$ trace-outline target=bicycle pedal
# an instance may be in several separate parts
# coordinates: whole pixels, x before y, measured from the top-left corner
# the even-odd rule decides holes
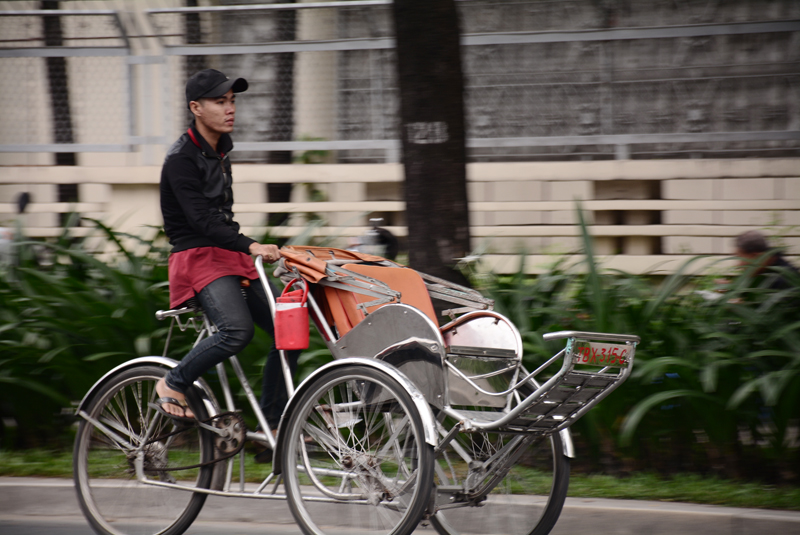
[[[195,423],[199,427],[216,434],[220,436],[224,436],[225,432],[224,430],[215,427],[199,421]]]
[[[246,440],[246,425],[241,415],[237,412],[227,412],[213,417],[213,426],[210,427],[218,436],[214,439],[217,450],[225,455],[232,455],[238,453],[243,447]]]

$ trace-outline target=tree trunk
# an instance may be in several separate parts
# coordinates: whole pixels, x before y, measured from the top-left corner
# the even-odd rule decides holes
[[[54,142],[58,144],[74,144],[74,137],[71,116],[69,86],[66,57],[47,57],[46,61],[52,113]],[[43,29],[45,45],[49,47],[63,47],[63,33],[60,17],[56,15],[43,17]],[[78,184],[57,184],[57,202],[78,202]],[[55,152],[55,165],[72,166],[77,165],[76,152]],[[59,213],[59,224],[63,226],[80,226],[80,218],[66,213]],[[41,1],[41,10],[52,10],[57,11],[59,7],[59,1]]]
[[[293,137],[294,123],[294,53],[282,53],[277,55],[277,79],[269,137],[270,141],[291,141]],[[296,12],[292,10],[278,12],[277,41],[294,41],[296,30]],[[282,203],[289,202],[293,185],[289,183],[267,183],[267,190],[268,203]],[[292,164],[292,151],[270,151],[267,156],[267,162],[275,164]],[[289,213],[268,213],[267,224],[271,226],[277,226],[283,224],[289,217]],[[286,0],[286,3],[294,3],[293,0]]]
[[[201,26],[200,13],[186,13],[184,16],[185,32],[185,38],[186,44],[202,44],[202,30]],[[186,57],[186,77],[187,79],[197,72],[206,68],[206,57],[203,55],[190,55]],[[186,0],[186,7],[198,7],[198,0]]]
[[[185,44],[202,44],[202,31],[200,13],[184,13],[184,22]],[[196,73],[206,68],[206,55],[187,55],[185,58],[185,78],[186,80]],[[195,118],[188,108],[184,108],[187,125]],[[198,7],[198,0],[186,0],[186,7]]]
[[[442,278],[464,284],[466,279],[452,267],[471,250],[466,180],[466,160],[463,85],[458,17],[454,0],[395,0],[393,5],[397,46],[397,60],[399,77],[401,129],[404,168],[409,257],[411,267]]]
[[[66,61],[65,57],[47,57],[46,61],[51,101],[51,106],[54,126],[53,130],[55,143],[74,144],[69,97],[69,88]],[[43,29],[45,45],[49,47],[63,47],[63,33],[59,15],[43,16]],[[68,153],[56,152],[56,165],[76,165],[76,153]],[[41,10],[59,10],[59,1],[41,1]]]

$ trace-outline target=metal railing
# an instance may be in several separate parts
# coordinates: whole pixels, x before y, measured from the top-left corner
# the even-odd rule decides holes
[[[53,57],[68,60],[70,111],[75,135],[70,142],[51,140],[56,103],[41,89],[28,91],[26,105],[1,104],[5,116],[20,117],[0,127],[0,152],[131,152],[151,145],[168,146],[186,124],[182,90],[191,66],[212,66],[247,77],[252,83],[237,121],[236,147],[241,160],[262,161],[265,151],[336,151],[341,162],[399,161],[398,87],[394,67],[394,43],[389,0],[351,1],[146,9],[142,11],[154,30],[136,27],[135,19],[113,10],[0,11],[0,28],[20,27],[11,37],[6,30],[0,46],[0,65],[5,79],[24,79],[27,87],[48,85],[39,63]],[[800,19],[704,22],[722,13],[672,15],[669,26],[629,26],[653,22],[637,4],[612,27],[588,27],[599,20],[587,1],[569,2],[581,16],[558,25],[556,30],[520,30],[516,19],[536,21],[561,8],[558,3],[464,0],[458,2],[466,31],[463,37],[469,155],[475,161],[636,158],[702,156],[800,156],[800,110],[795,104],[800,81],[800,58],[791,44],[800,32]],[[60,46],[49,46],[36,24],[48,17],[57,17],[72,30]],[[335,66],[321,76],[296,68],[316,53]],[[280,58],[288,58],[295,75],[282,76]],[[89,101],[80,94],[98,85],[105,87]],[[89,18],[95,21],[74,25],[68,21]],[[158,76],[146,65],[160,65]],[[753,4],[754,0],[737,0],[739,4]],[[328,13],[314,19],[312,13]]]
[[[132,90],[134,76],[131,68],[137,59],[132,55],[130,41],[118,10],[0,10],[0,21],[3,37],[0,47],[0,66],[3,78],[16,80],[15,95],[22,93],[23,103],[15,97],[3,105],[4,125],[0,127],[0,152],[125,152],[133,150],[136,143],[135,95]],[[70,90],[61,101],[54,95],[56,87],[69,85],[71,73],[93,71],[92,85],[114,76],[115,91],[107,91],[100,103],[106,105],[119,120],[111,128],[97,122],[83,126],[82,130],[95,132],[90,138],[98,139],[111,136],[115,142],[91,141],[75,142],[73,132],[80,129],[84,117],[77,117],[74,108],[75,91]],[[63,36],[62,21],[81,19],[85,28],[102,29],[106,35]],[[32,108],[49,108],[53,118],[47,125],[37,124],[40,135],[31,140],[30,131],[32,126],[27,113]],[[26,101],[33,94],[31,84],[50,85],[50,99],[42,91],[38,100]],[[64,60],[66,70],[63,80],[53,74],[60,70],[53,62],[59,59]],[[46,76],[38,76],[40,63],[46,63]],[[43,32],[37,32],[35,26],[39,21],[43,21]],[[44,139],[51,133],[59,142],[49,142]],[[47,26],[48,19],[55,21],[56,28]],[[110,58],[113,69],[101,61]],[[30,141],[20,143],[20,137]],[[106,41],[117,41],[113,46]]]

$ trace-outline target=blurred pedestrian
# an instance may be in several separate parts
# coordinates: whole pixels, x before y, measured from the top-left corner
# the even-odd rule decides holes
[[[786,278],[787,272],[799,276],[798,269],[786,260],[779,249],[770,247],[766,235],[756,230],[751,230],[738,235],[735,240],[735,255],[741,259],[741,265],[748,265],[758,261],[759,265],[756,271],[755,275],[768,277],[769,281],[766,287],[773,289],[782,289],[792,286],[791,282]]]
[[[399,240],[392,232],[377,225],[383,222],[383,218],[374,218],[369,220],[372,228],[361,236],[352,238],[349,243],[348,250],[380,256],[391,260],[395,260],[399,252]]]

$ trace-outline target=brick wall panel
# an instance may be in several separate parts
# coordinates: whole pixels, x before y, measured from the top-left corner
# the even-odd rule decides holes
[[[758,200],[775,199],[775,183],[773,178],[725,178],[720,180],[722,184],[722,200]]]
[[[676,236],[665,236],[662,241],[663,253],[668,254],[711,254],[714,246],[712,237],[698,237]]]
[[[662,181],[662,196],[665,199],[680,200],[690,199],[697,200],[710,200],[714,199],[714,179],[677,179],[675,180],[666,180]]]
[[[571,201],[577,199],[591,199],[593,194],[593,189],[590,181],[551,181],[549,184],[549,192],[550,196],[548,200],[559,201]]]
[[[713,224],[713,213],[709,211],[674,210],[676,211],[662,211],[662,223],[668,225],[691,224]]]

